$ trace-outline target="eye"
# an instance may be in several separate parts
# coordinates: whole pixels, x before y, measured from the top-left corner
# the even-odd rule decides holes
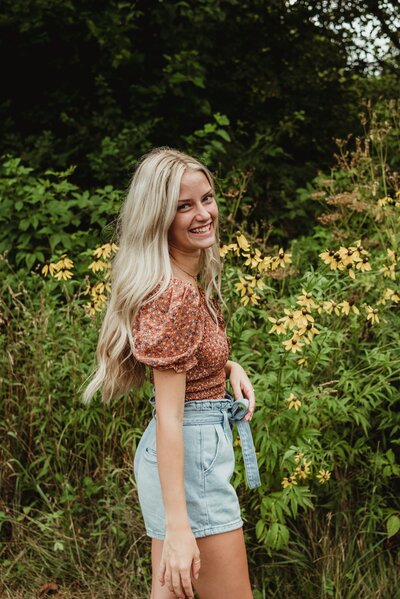
[[[189,203],[184,203],[179,205],[178,206],[178,210],[180,210],[185,207],[187,206],[191,206],[190,205]]]
[[[213,194],[209,194],[209,195],[205,197],[203,201],[209,201],[214,199],[214,198]]]

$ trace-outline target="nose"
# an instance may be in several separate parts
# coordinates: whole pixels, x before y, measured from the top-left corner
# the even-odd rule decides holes
[[[200,221],[201,222],[205,221],[209,221],[210,215],[209,211],[208,211],[206,206],[201,202],[197,205],[196,216],[195,214],[195,219]]]

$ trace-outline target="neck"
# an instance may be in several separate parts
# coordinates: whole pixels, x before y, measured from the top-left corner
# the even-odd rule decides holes
[[[189,273],[191,276],[195,277],[199,274],[200,265],[201,249],[197,252],[193,253],[186,253],[174,247],[169,246],[169,253],[172,259],[171,264],[174,272],[174,267],[181,268],[185,273]]]

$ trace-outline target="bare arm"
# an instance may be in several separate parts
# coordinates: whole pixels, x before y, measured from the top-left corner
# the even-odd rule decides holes
[[[186,503],[184,480],[184,459],[183,418],[186,382],[186,373],[176,373],[173,369],[162,371],[154,369],[154,380],[156,399],[156,438],[158,469],[162,492],[166,521],[166,531],[159,571],[159,579],[162,585],[166,584],[170,591],[175,593],[176,597],[181,597],[184,590],[189,598],[194,598],[191,580],[191,575],[197,578],[200,567],[200,553],[193,533],[190,526]]]
[[[157,418],[156,419],[156,438],[159,474],[162,490],[166,520],[166,528],[171,529],[177,529],[190,528],[187,512],[184,484],[184,473],[183,416],[186,381],[186,373],[177,373],[173,370],[160,371],[154,370],[154,381],[155,385]]]

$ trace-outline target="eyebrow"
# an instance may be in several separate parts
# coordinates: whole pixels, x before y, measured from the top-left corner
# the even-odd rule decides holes
[[[210,193],[213,193],[213,190],[211,189],[203,195],[201,199],[205,198],[208,195],[210,195]],[[190,198],[186,199],[179,199],[178,202],[185,202],[192,201],[192,199]]]

